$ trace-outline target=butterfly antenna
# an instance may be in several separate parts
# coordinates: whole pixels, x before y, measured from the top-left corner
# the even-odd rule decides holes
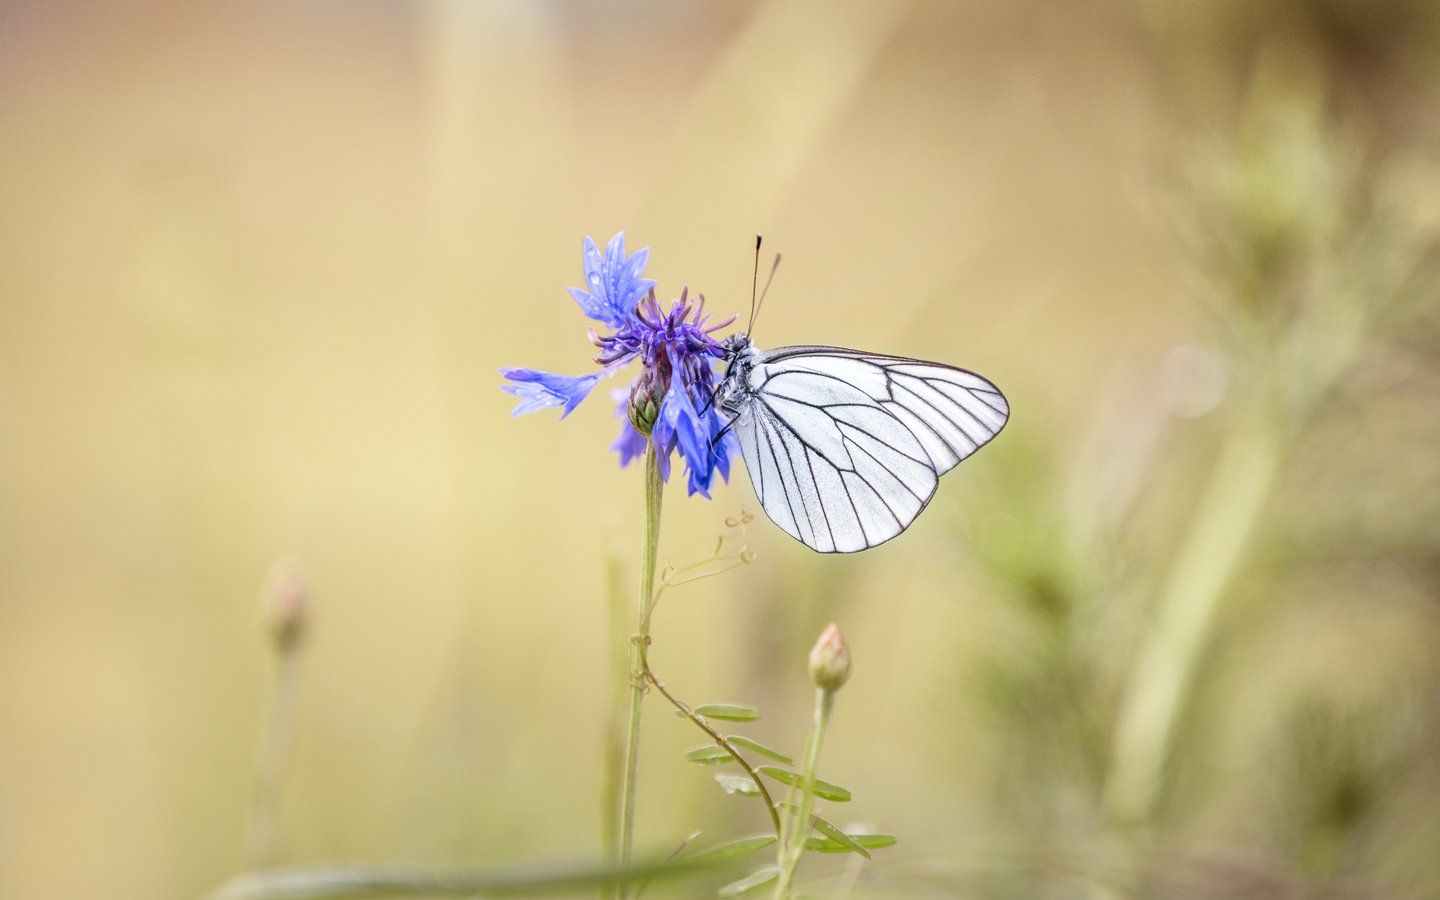
[[[758,268],[759,254],[763,238],[763,234],[757,233],[755,242],[754,261],[754,267],[752,277],[752,301],[749,321],[746,330],[747,335],[752,330],[757,313],[756,290],[758,283]]]
[[[747,330],[747,334],[753,331],[753,327],[754,321],[763,305],[766,296],[780,264],[782,259],[781,255],[777,253],[768,276],[766,284],[760,293],[759,300],[753,311],[750,326]],[[758,262],[758,248],[757,250],[757,264]]]

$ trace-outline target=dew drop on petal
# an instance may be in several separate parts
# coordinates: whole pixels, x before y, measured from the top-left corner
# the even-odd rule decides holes
[[[601,279],[599,274],[592,272],[589,276],[590,283],[595,285],[599,285]]]

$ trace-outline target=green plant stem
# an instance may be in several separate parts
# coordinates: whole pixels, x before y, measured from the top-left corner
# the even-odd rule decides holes
[[[607,556],[607,595],[612,653],[610,661],[613,703],[608,720],[603,751],[604,775],[601,792],[601,844],[604,857],[612,866],[619,863],[619,842],[620,801],[625,761],[626,718],[625,707],[630,685],[628,674],[628,608],[622,563],[619,553],[613,552]],[[612,886],[607,884],[602,887],[602,897],[609,898],[612,894]]]
[[[210,900],[335,900],[360,897],[466,897],[509,895],[551,895],[599,886],[661,878],[671,879],[704,871],[722,863],[711,861],[663,860],[643,860],[623,868],[593,865],[555,864],[497,869],[380,867],[372,866],[272,870],[242,874],[224,884],[208,896]]]
[[[647,447],[645,461],[645,542],[642,559],[637,617],[637,632],[630,637],[631,644],[629,672],[630,691],[624,766],[620,802],[619,841],[619,862],[626,866],[632,858],[634,830],[636,785],[640,737],[642,705],[647,686],[644,674],[648,666],[650,608],[653,602],[663,484],[654,447]]]
[[[799,796],[799,806],[793,818],[786,819],[781,838],[778,861],[779,871],[774,896],[778,900],[789,898],[794,877],[811,831],[811,819],[814,802],[814,788],[822,749],[833,709],[834,692],[818,688],[812,727],[807,736]],[[787,791],[787,808],[793,808],[794,787]]]
[[[1281,441],[1273,424],[1261,415],[1251,415],[1230,434],[1211,473],[1196,514],[1159,597],[1153,626],[1139,650],[1118,720],[1106,801],[1112,822],[1126,828],[1149,822],[1162,787],[1162,776],[1174,732],[1225,591],[1262,510],[1281,462]]]
[[[299,649],[295,643],[277,649],[275,657],[274,692],[261,740],[256,766],[255,782],[245,844],[245,865],[252,870],[274,865],[279,855],[280,846],[279,813],[281,791],[293,736],[298,694]]]
[[[743,768],[757,788],[771,818],[777,841],[782,838],[782,824],[774,801],[759,774],[731,743],[686,704],[670,693],[654,674],[647,664],[643,674],[669,702],[688,719],[708,735],[714,743],[732,756],[736,763]]]

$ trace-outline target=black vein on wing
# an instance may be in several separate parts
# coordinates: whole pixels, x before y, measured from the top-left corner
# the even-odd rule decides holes
[[[915,365],[961,373],[990,386],[988,381],[976,373],[961,368],[914,358],[881,356],[840,348],[796,348],[766,361],[771,363],[794,357],[814,356],[835,356],[864,363],[879,370],[885,381],[885,398],[878,397],[854,383],[834,374],[808,368],[793,368],[772,377],[778,378],[786,374],[801,373],[834,381],[859,391],[876,402],[873,406],[854,403],[817,404],[778,394],[788,400],[822,409],[850,406],[879,409],[896,419],[899,425],[914,434],[914,430],[885,406],[885,402],[894,402],[916,413],[896,397],[896,388],[904,390],[910,397],[953,425],[974,446],[969,448],[956,447],[920,415],[915,415],[940,442],[951,449],[958,461],[962,461],[998,434],[1000,428],[993,428],[962,404],[934,385],[938,382],[968,391],[980,402],[1008,419],[1008,403],[998,389],[973,386],[935,376],[925,376],[893,370],[900,366]],[[978,440],[957,418],[903,384],[899,379],[912,379],[925,385],[981,429],[985,437]],[[920,460],[882,441],[898,452],[941,474],[931,460]],[[999,398],[1004,407],[998,407],[979,394],[989,394]],[[753,396],[764,399],[759,391]],[[802,440],[807,448],[816,449]]]
[[[919,365],[927,368],[954,372],[970,376],[979,381],[987,387],[975,386],[946,379],[946,383],[974,392],[982,392],[996,395],[1004,399],[1003,394],[985,377],[969,370],[932,361],[904,358],[893,358],[887,362],[875,362],[879,358],[870,357],[865,360],[871,362],[888,373],[892,369],[900,366]],[[894,372],[898,375],[913,378],[924,378],[937,376],[922,376],[907,372]]]
[[[950,439],[944,435],[922,415],[907,403],[897,399],[893,401],[910,412],[931,432],[940,443],[949,449],[960,460],[965,459],[971,451],[964,451],[954,446]],[[927,401],[909,388],[892,382],[891,386],[892,392],[897,388],[903,391],[917,403],[930,408],[936,415],[950,422],[949,418]],[[962,430],[957,427],[969,440],[974,440]],[[887,379],[894,377],[893,373],[887,372]]]
[[[918,358],[875,353],[847,348],[819,345],[802,345],[775,349],[762,354],[762,362],[769,364],[797,358],[802,359],[807,356],[833,357],[860,361],[879,369],[888,376],[898,375],[916,378],[923,377],[907,373],[897,373],[890,370],[902,366],[918,366],[962,374],[980,382],[980,386],[951,381],[947,382],[975,393],[991,394],[1005,401],[1004,394],[985,377],[973,371],[960,367]],[[995,407],[997,412],[1008,413],[1008,401],[1006,408]]]
[[[967,429],[961,428],[960,421],[952,415],[947,417],[970,439],[976,444],[977,448],[987,442],[994,434],[990,427],[961,402],[956,400],[943,391],[931,384],[929,379],[918,379],[944,401],[963,414],[986,434],[985,440],[976,440]]]
[[[815,477],[813,461],[812,456],[819,456],[817,452],[810,448],[802,445],[810,473],[811,483],[815,485],[817,501],[820,507],[830,539],[830,545],[832,549],[839,549],[825,504],[825,499],[820,493],[818,482]],[[837,479],[843,484],[844,479],[839,474],[837,469]],[[822,463],[829,464],[822,456]],[[832,464],[831,468],[835,468]]]
[[[864,526],[864,520],[859,511],[847,480],[843,476],[843,471],[837,469],[837,476],[854,516],[855,526],[859,532],[859,536],[866,548],[875,546],[866,533]],[[846,470],[855,475],[859,477],[853,470]]]
[[[871,489],[874,494],[890,514],[902,532],[912,522],[913,518],[908,522],[902,520],[899,513],[893,508],[884,493],[879,490],[874,483],[860,475],[857,470],[856,476]],[[881,468],[887,471],[882,463],[857,443],[850,441],[856,448],[876,462]],[[897,475],[895,479],[913,495],[914,494]],[[921,499],[921,510],[926,502]]]
[[[768,429],[765,434],[766,442],[775,465],[776,476],[780,480],[782,489],[798,538],[804,541],[803,532],[800,526],[800,519],[795,513],[795,508],[791,496],[790,487],[780,470],[779,465],[778,455],[775,451],[772,439]],[[765,411],[767,424],[776,417],[766,404]],[[791,469],[792,477],[796,477],[792,465]],[[789,454],[787,448],[787,463],[789,460]]]
[[[824,410],[849,407],[879,411],[891,417],[899,427],[914,436],[913,430],[902,420],[882,404],[886,402],[898,402],[893,400],[868,403],[840,403],[820,404],[799,400],[783,395],[777,395],[784,399],[816,409]],[[868,436],[902,456],[928,468],[934,469],[933,463],[929,460],[915,457],[878,436],[849,422],[835,419],[832,415],[831,420],[838,427],[842,423]],[[784,426],[804,446],[824,458],[824,454],[814,445],[805,440],[770,404],[763,395],[757,394],[757,400],[764,404],[770,416]],[[837,466],[838,471],[854,471],[854,468],[842,469]]]
[[[900,455],[934,471],[933,460],[915,457],[873,433],[850,422],[842,420],[837,420],[832,417],[838,427],[842,424],[864,434]],[[851,407],[876,410],[890,416],[898,426],[914,437],[914,432],[909,425],[884,406],[884,402],[898,402],[893,400],[879,401],[873,404],[841,403],[817,405],[821,409],[826,409]]]
[[[846,442],[866,455],[882,470],[890,474],[906,491],[917,499],[923,506],[927,501],[929,497],[922,497],[902,478],[882,462],[872,453],[857,442],[847,437]],[[856,470],[852,471],[873,489],[875,485]],[[878,497],[880,493],[877,489],[876,493]],[[892,508],[892,515],[896,514]]]
[[[968,390],[973,394],[982,402],[998,413],[1008,418],[1009,411],[1008,402],[1000,392],[965,386],[961,385],[963,389]],[[999,398],[1000,406],[988,399],[984,395],[985,393]]]
[[[753,468],[754,472],[750,472],[751,480],[758,498],[763,506],[765,502],[765,490],[763,466],[758,438],[755,432],[758,423],[752,420],[747,430],[754,448],[755,465],[751,467],[747,458],[747,471]],[[745,456],[746,446],[745,439],[745,431],[740,434],[742,457]]]
[[[875,400],[870,393],[853,382],[834,374],[810,368],[791,368],[769,377],[771,381],[777,380],[787,375],[799,374],[832,380]],[[804,400],[799,400],[776,391],[776,395],[785,399],[812,406],[820,405]],[[882,374],[887,374],[882,367],[875,367],[881,370]],[[762,387],[761,391],[767,389]]]
[[[773,424],[782,427],[791,434],[800,446],[808,453],[813,452],[823,460],[825,459],[824,455],[816,448],[808,442],[799,434],[797,430],[782,418],[764,398],[763,396],[757,393],[756,396],[757,401],[764,407],[764,421],[767,426]],[[847,500],[855,517],[856,524],[860,529],[860,535],[865,542],[867,547],[875,545],[869,543],[869,538],[865,535],[863,525],[861,524],[863,520],[859,512],[849,488],[848,484],[840,473],[844,472],[848,472],[860,477],[853,467],[849,468],[843,469],[838,466],[831,464],[836,471],[838,480],[843,490],[845,491]],[[820,496],[819,488],[817,483],[816,494],[821,506],[822,512],[826,517],[827,529],[831,531],[832,545],[834,545],[834,540],[833,529],[830,528],[828,513],[825,509],[824,498]],[[811,525],[811,532],[814,533],[813,523],[807,513],[806,519]],[[792,475],[795,475],[798,483],[798,476],[792,466]],[[767,442],[769,444],[770,438],[767,432]],[[787,504],[789,500],[788,491],[787,492]],[[798,518],[796,526],[799,531]],[[845,440],[844,436],[842,431],[842,440]],[[812,467],[812,482],[813,480],[813,465]],[[793,517],[793,506],[791,506],[792,515]],[[787,459],[789,455],[787,445]],[[804,403],[804,401],[791,401]],[[782,487],[784,487],[783,478],[782,479]],[[777,462],[777,474],[778,472],[778,460]],[[804,543],[804,537],[800,538]],[[835,545],[837,550],[839,545]],[[782,436],[782,443],[784,439]]]
[[[783,434],[779,434],[781,445],[786,452],[787,463],[789,464],[793,481],[799,500],[799,504],[805,515],[805,524],[809,527],[802,530],[802,541],[813,547],[813,543],[815,530],[803,490],[800,487],[801,480],[796,465],[794,455],[788,441]],[[807,446],[796,434],[795,438],[803,453],[808,450]],[[787,426],[787,430],[794,434],[793,430]],[[807,532],[809,536],[809,540],[804,539]],[[797,530],[800,523],[797,518]],[[816,493],[818,500],[818,487]]]
[[[844,444],[858,449],[871,459],[883,470],[889,472],[905,489],[919,500],[922,510],[929,498],[922,498],[897,474],[892,471],[874,455],[844,434],[841,426],[852,428],[858,433],[866,436],[900,456],[928,469],[938,478],[939,474],[932,460],[916,458],[878,435],[858,426],[831,417],[831,421],[841,433]],[[824,455],[779,414],[760,391],[754,397],[764,407],[764,420],[767,425],[782,428],[791,435],[800,447],[808,453],[812,452],[824,459]],[[879,489],[857,471],[853,464],[845,469],[835,465],[837,473],[846,472],[853,474],[874,493],[902,531],[908,526]],[[880,400],[870,404],[848,403],[822,404],[809,404],[812,408],[825,409],[841,407],[854,407],[877,410],[890,417],[901,428],[914,437],[914,433],[907,424],[892,412],[884,407]],[[842,475],[839,480],[859,526],[861,535],[867,546],[874,546],[863,526],[864,518],[859,512],[850,487]],[[799,517],[795,515],[795,507],[790,495],[789,485],[781,476],[782,488],[786,493],[787,504],[795,521],[797,531],[801,530]],[[783,436],[779,436],[785,447],[792,474],[798,486],[799,477],[789,450],[788,442]],[[767,431],[766,438],[776,462],[777,475],[779,474],[778,457],[774,450],[770,435]],[[813,541],[814,530],[813,519],[806,510],[805,523],[809,526]],[[828,513],[825,512],[823,498],[819,498],[822,511],[827,516],[826,523],[829,530]],[[936,432],[936,437],[949,447],[949,442]],[[804,403],[806,402],[787,397],[791,402]],[[889,372],[885,373],[887,381],[892,377]],[[802,532],[800,539],[808,544]],[[825,377],[833,377],[820,373],[813,373]],[[936,409],[936,415],[945,415]],[[926,402],[917,396],[916,401]],[[805,506],[802,497],[800,505]],[[817,499],[820,494],[817,486]],[[833,543],[833,528],[831,534]],[[905,388],[910,394],[914,393]]]
[[[995,408],[981,397],[977,396],[975,390],[965,385],[961,385],[942,379],[929,377],[909,376],[916,378],[924,383],[942,397],[962,410],[993,438],[994,432],[989,424],[982,420],[964,404],[956,400],[947,393],[936,386],[935,382],[959,388],[971,394],[974,399],[997,412],[1002,412]]]
[[[935,415],[950,423],[978,448],[985,441],[978,441],[956,421],[928,400],[919,395],[912,389],[903,385],[896,385],[899,389],[903,390],[917,403],[929,408]],[[955,447],[952,443],[926,422],[928,428],[958,456],[963,459],[974,451]],[[924,421],[924,417],[916,413],[917,417]],[[909,404],[904,404],[909,409]]]

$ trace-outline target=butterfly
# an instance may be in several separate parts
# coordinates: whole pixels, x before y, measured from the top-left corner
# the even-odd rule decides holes
[[[726,368],[713,400],[728,415],[759,502],[772,522],[816,552],[850,553],[875,547],[899,535],[916,519],[936,493],[939,477],[994,438],[1009,420],[1009,403],[995,384],[970,371],[940,363],[829,346],[788,346],[762,352],[752,343],[749,327],[725,340]],[[752,298],[751,327],[757,308]]]

